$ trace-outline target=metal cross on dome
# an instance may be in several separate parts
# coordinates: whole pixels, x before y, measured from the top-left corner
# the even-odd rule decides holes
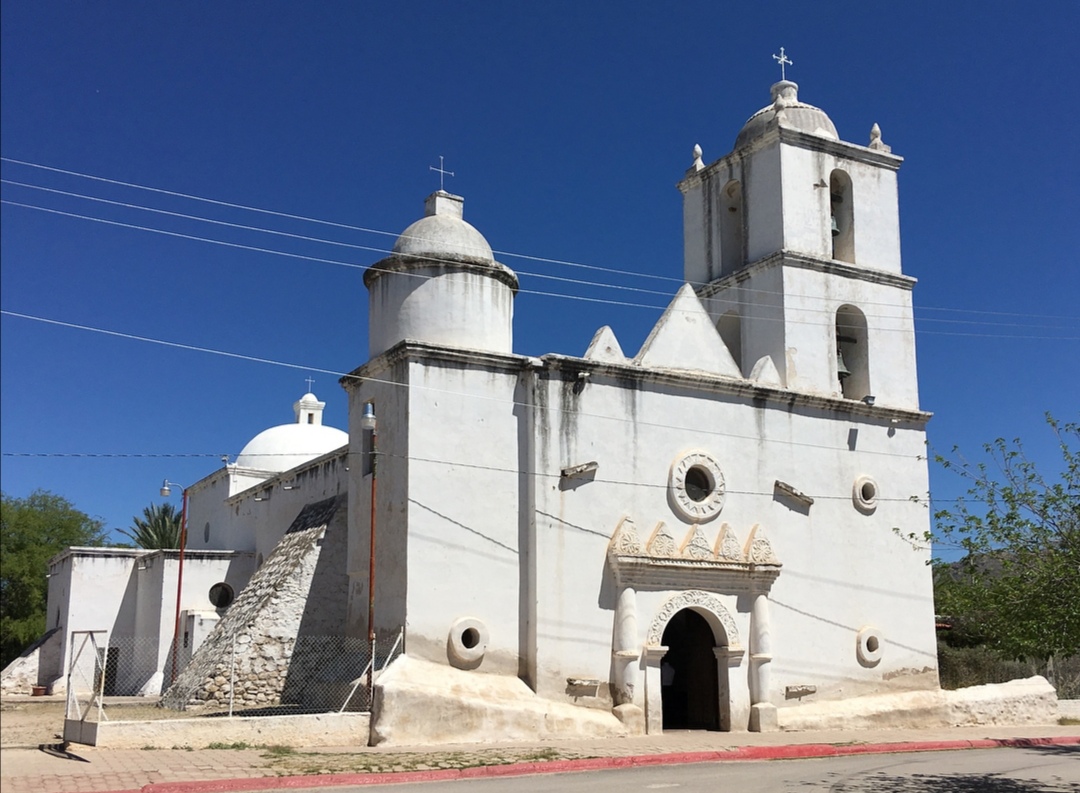
[[[782,80],[786,80],[786,76],[785,65],[793,65],[793,61],[787,58],[785,53],[785,49],[781,46],[779,55],[775,54],[771,56],[778,62],[781,67],[782,76]]]
[[[309,376],[310,377],[306,378],[306,382],[308,386],[308,392],[310,393],[312,389],[312,387],[314,380]]]
[[[434,166],[429,166],[429,170],[435,171],[440,174],[440,191],[444,191],[444,176],[446,175],[455,176],[454,172],[450,171],[444,169],[444,156],[439,155],[440,163],[438,169]]]

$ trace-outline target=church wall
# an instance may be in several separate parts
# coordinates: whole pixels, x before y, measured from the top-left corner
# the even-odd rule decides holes
[[[788,145],[780,145],[779,157],[783,171],[783,214],[781,222],[783,231],[783,242],[775,250],[786,249],[825,259],[832,259],[832,245],[830,228],[828,222],[830,215],[830,191],[828,187],[831,172],[835,166],[835,158],[822,152],[808,150]]]
[[[72,655],[83,642],[83,637],[77,637],[73,646],[72,631],[104,630],[96,639],[100,647],[115,632],[116,620],[131,585],[136,564],[147,551],[122,549],[84,549],[71,549],[50,563],[49,621],[56,619],[56,609],[60,610],[59,625],[64,633],[58,667],[54,676],[61,679],[56,689],[62,689]],[[85,680],[93,680],[94,661],[88,643],[79,657],[79,668]],[[79,681],[80,690],[90,685]]]
[[[229,520],[254,536],[254,549],[256,560],[268,557],[296,517],[306,504],[334,496],[348,488],[347,456],[337,451],[273,477],[234,496],[223,504],[229,515]]]
[[[449,635],[453,624],[463,618],[476,618],[486,627],[489,643],[479,670],[516,675],[519,671],[521,605],[519,591],[524,563],[519,552],[519,424],[523,419],[514,404],[521,364],[511,358],[512,368],[464,368],[459,366],[416,363],[410,368],[408,496],[408,567],[410,582],[408,594],[408,653],[447,664]]]
[[[853,305],[867,316],[867,348],[870,390],[880,405],[918,409],[918,400],[911,292],[894,286],[832,275],[811,270],[788,267],[783,272],[789,374],[787,386],[797,390],[840,396],[840,387],[836,377],[836,312],[842,305]]]
[[[227,501],[234,491],[235,478],[229,468],[223,468],[189,488],[188,523],[188,548],[204,550],[223,549],[254,551],[256,547],[256,537],[253,525],[248,521],[239,519],[236,508]],[[250,484],[256,484],[258,480],[252,480]]]
[[[374,402],[378,423],[378,456],[376,498],[376,595],[375,622],[376,634],[387,650],[405,622],[406,610],[408,542],[407,524],[409,488],[408,473],[409,438],[408,431],[409,402],[405,386],[408,382],[409,365],[400,359],[390,363],[384,358],[370,362],[362,375],[342,380],[349,394],[348,553],[347,569],[349,578],[348,612],[346,636],[367,638],[368,634],[368,595],[371,503],[371,480],[367,442],[371,435],[359,426],[366,402]]]
[[[865,267],[897,273],[901,271],[898,208],[897,174],[895,170],[825,152],[781,144],[779,157],[783,171],[783,243],[772,250],[786,249],[825,259],[833,259],[832,237],[828,221],[831,215],[829,186],[832,173],[837,169],[844,171],[852,181],[851,197],[854,215],[854,263]]]
[[[789,178],[787,174],[782,172],[782,162],[779,143],[773,141],[743,160],[744,200],[747,234],[747,263],[751,263],[783,248],[786,243],[785,237],[784,220],[786,209],[782,195],[782,188]]]
[[[622,516],[632,517],[644,542],[661,520],[679,545],[692,528],[669,507],[667,481],[671,463],[688,450],[699,449],[715,457],[724,472],[728,494],[720,516],[702,527],[710,544],[726,522],[743,543],[758,524],[784,566],[772,591],[773,682],[768,699],[781,706],[786,685],[817,685],[822,697],[852,694],[854,689],[879,690],[936,685],[932,598],[926,552],[916,552],[896,536],[892,527],[922,531],[929,521],[925,506],[907,500],[927,492],[923,433],[820,410],[756,406],[732,397],[699,395],[671,386],[633,387],[595,375],[578,396],[573,410],[549,411],[550,428],[547,437],[538,431],[538,465],[542,473],[594,458],[598,463],[595,479],[568,489],[541,483],[537,497],[538,661],[542,694],[567,696],[566,677],[590,677],[608,682],[615,588],[605,569],[606,543]],[[887,645],[876,667],[861,666],[856,655],[857,634],[866,624],[881,628]],[[850,488],[864,473],[877,479],[882,496],[870,516],[855,509]],[[654,610],[669,592],[637,592],[637,625],[642,645]],[[778,478],[817,498],[805,512],[783,500],[774,488]],[[726,601],[746,644],[749,634],[749,598],[726,595]],[[556,405],[564,386],[552,381],[547,399]],[[595,415],[622,415],[626,423],[595,419]]]
[[[899,213],[898,176],[896,171],[859,162],[840,160],[838,166],[847,169],[853,181],[855,242],[855,261],[861,265],[895,273],[901,273],[901,255]]]

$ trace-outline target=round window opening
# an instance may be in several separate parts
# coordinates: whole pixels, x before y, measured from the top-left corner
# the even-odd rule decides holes
[[[468,649],[473,649],[480,643],[480,636],[479,631],[475,628],[471,627],[463,631],[461,637],[461,642],[464,647]]]
[[[879,493],[879,489],[875,480],[869,476],[863,475],[856,478],[853,487],[852,494],[854,505],[860,512],[869,515],[876,510]]]
[[[685,477],[685,490],[690,499],[699,503],[704,501],[711,495],[714,488],[714,484],[712,478],[709,473],[704,467],[695,465],[688,470]]]
[[[210,588],[208,596],[210,601],[215,608],[222,609],[226,608],[234,601],[234,591],[231,586],[224,582],[220,582],[215,584]]]
[[[684,453],[674,460],[669,471],[668,487],[669,503],[678,517],[689,523],[702,523],[714,519],[723,508],[725,493],[725,480],[717,460],[707,452],[697,450]]]
[[[878,637],[874,635],[867,636],[866,645],[867,650],[871,653],[876,653],[878,650],[880,645]]]

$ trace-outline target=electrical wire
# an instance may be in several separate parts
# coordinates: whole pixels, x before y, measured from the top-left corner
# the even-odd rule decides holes
[[[107,178],[1,156],[0,161],[130,188],[142,190],[225,207],[367,233],[396,237],[402,236],[394,232],[330,221],[239,204]],[[100,198],[9,180],[0,180],[17,185],[75,197],[217,224],[371,251],[389,253],[389,249],[345,243],[221,221]],[[580,267],[614,274],[683,283],[680,278],[598,266],[569,261],[503,251],[493,251],[498,254],[565,266]],[[919,307],[922,311],[954,311],[962,313],[1052,319],[1076,320],[1080,317],[1034,314],[939,307]],[[670,293],[578,279],[568,279],[537,273],[522,273],[530,276],[595,286],[664,295]],[[768,294],[780,294],[772,290],[748,290]],[[893,305],[889,303],[866,303],[866,305]],[[692,286],[702,286],[706,284],[694,282]],[[948,321],[926,318],[926,321]],[[29,208],[43,208],[20,204]]]
[[[36,210],[42,212],[173,237],[219,245],[233,248],[368,271],[369,266],[349,262],[220,240],[113,220],[18,202],[7,199],[0,199],[0,203]],[[518,293],[601,304],[655,310],[665,310],[665,306],[539,290],[522,289]],[[1040,336],[1028,334],[985,334],[928,330],[918,329],[919,333],[968,337],[981,337],[1001,339],[1059,340],[1070,341],[1080,340],[1080,336]],[[815,327],[832,327],[832,323],[819,322],[778,317],[763,317],[762,320]],[[947,322],[963,324],[991,325],[1013,327],[1011,323],[976,322],[960,320],[913,318],[913,322]],[[406,271],[396,271],[395,275],[426,279],[434,277]],[[911,333],[908,328],[878,328],[879,332]],[[876,319],[907,320],[904,316],[871,315],[865,315]],[[828,313],[831,318],[831,310],[813,309],[803,309],[808,312]],[[539,276],[578,283],[589,283],[553,276]],[[374,251],[391,252],[367,246],[352,246]],[[1034,326],[1021,324],[1016,327],[1035,327],[1052,328],[1056,326]],[[637,291],[652,291],[629,287],[617,287]],[[669,310],[680,311],[676,308],[669,306]],[[602,284],[592,284],[599,286],[611,286]]]
[[[745,440],[780,443],[784,445],[835,450],[832,446],[797,441],[736,434],[729,431],[715,430],[700,426],[683,426],[577,410],[568,410],[552,405],[541,406],[496,396],[487,396],[470,392],[439,388],[415,384],[407,384],[374,377],[358,376],[351,373],[304,365],[164,340],[41,317],[0,309],[0,314],[77,330],[99,333],[104,335],[258,363],[336,376],[342,379],[353,379],[365,383],[374,383],[409,390],[419,390],[449,396],[493,402],[501,406],[520,407],[530,409],[541,409],[558,413],[572,413],[576,416],[616,422],[641,427],[647,427],[681,431],[697,434]],[[896,458],[894,453],[865,450],[863,454],[880,455]]]
[[[511,470],[503,467],[460,461],[397,454],[380,450],[375,453],[378,457],[467,469],[506,474],[515,477],[523,475],[551,479],[563,479],[561,472]],[[197,457],[222,459],[224,455],[210,454],[168,453],[21,453],[3,452],[2,457],[66,458],[188,458]],[[638,488],[667,489],[667,482],[642,482],[596,477],[588,480],[590,484],[595,483]],[[740,490],[724,487],[724,495],[773,496],[775,491]],[[874,499],[881,502],[912,503],[926,504],[925,498],[914,496],[888,498],[879,496]],[[814,500],[851,500],[851,495],[813,494]],[[284,453],[258,453],[257,457],[292,456],[304,453],[295,451]],[[345,452],[346,456],[361,456],[365,453]],[[252,485],[255,489],[261,485]]]

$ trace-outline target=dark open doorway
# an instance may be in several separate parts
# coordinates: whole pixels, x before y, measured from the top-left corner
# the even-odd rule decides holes
[[[661,662],[663,729],[685,729],[720,730],[719,688],[713,631],[705,619],[692,610],[684,609],[675,614],[668,623],[663,634],[662,643],[669,648]]]

